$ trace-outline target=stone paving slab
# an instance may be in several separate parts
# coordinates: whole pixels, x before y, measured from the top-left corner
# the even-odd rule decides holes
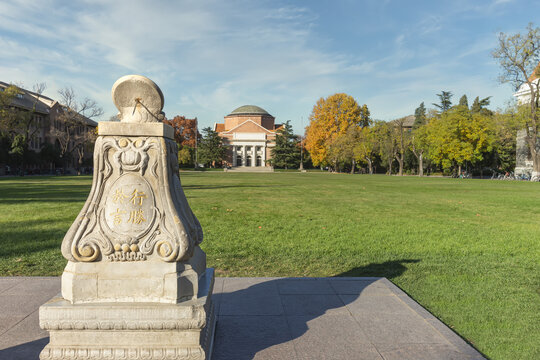
[[[385,278],[358,278],[216,278],[214,289],[214,302],[218,320],[212,360],[271,359],[303,360],[328,359],[376,359],[380,360],[403,359],[485,359],[481,354],[397,287]],[[38,307],[60,292],[60,279],[55,277],[0,277],[0,359],[19,360],[38,359],[39,352],[48,342],[48,334],[38,327]]]

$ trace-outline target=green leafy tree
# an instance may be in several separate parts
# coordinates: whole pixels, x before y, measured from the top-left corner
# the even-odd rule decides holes
[[[404,165],[404,161],[405,153],[408,147],[410,141],[410,137],[408,132],[404,129],[404,124],[406,117],[402,117],[404,118],[397,119],[392,122],[394,126],[393,126],[392,130],[391,135],[394,139],[395,145],[396,143],[397,150],[394,156],[398,162],[399,166],[398,176],[403,176]]]
[[[46,87],[45,83],[35,84],[32,92],[24,90],[14,85],[10,85],[3,91],[0,97],[0,128],[8,131],[13,138],[11,149],[11,154],[15,155],[21,167],[21,174],[23,174],[26,166],[27,160],[36,158],[34,154],[29,153],[29,144],[30,140],[39,129],[38,122],[41,117],[36,115],[36,108],[39,102],[42,94]],[[31,108],[27,109],[22,109],[11,106],[11,102],[15,96],[24,96],[31,100]]]
[[[358,140],[359,133],[362,129],[351,125],[346,133],[336,138],[329,146],[328,155],[335,170],[339,172],[342,164],[343,165],[351,163],[351,174],[355,172],[356,160],[354,154],[354,148]]]
[[[471,107],[471,112],[474,113],[483,113],[487,115],[491,115],[492,113],[489,109],[485,108],[490,104],[490,100],[491,96],[481,99],[477,96],[474,101],[472,106]]]
[[[268,162],[273,166],[279,168],[285,168],[285,169],[298,167],[300,163],[300,155],[301,150],[299,146],[299,142],[298,137],[294,135],[292,126],[288,120],[277,132],[274,146],[271,151],[272,158]]]
[[[225,149],[223,145],[222,139],[217,132],[210,127],[203,128],[203,135],[200,141],[198,149],[198,161],[206,166],[217,167],[215,166],[221,165],[225,155]]]
[[[419,107],[415,109],[415,120],[412,128],[416,128],[426,123],[426,109],[423,101],[419,106]]]
[[[460,98],[459,105],[459,106],[463,106],[467,108],[468,109],[469,107],[468,103],[468,99],[466,95],[465,94]]]
[[[502,172],[513,171],[516,165],[516,138],[518,130],[520,129],[522,125],[519,119],[518,109],[514,107],[510,107],[502,112],[497,112],[493,115],[492,120],[494,124],[493,129],[494,127],[495,134],[492,155],[492,166]]]
[[[459,174],[462,167],[466,162],[473,164],[482,160],[484,155],[492,150],[493,136],[493,131],[489,117],[482,114],[473,114],[468,110],[459,106],[449,110],[438,117],[432,118],[427,125],[427,140],[429,143],[429,149],[430,157],[434,163],[441,165],[445,169],[457,168]]]
[[[375,134],[371,127],[365,127],[358,130],[357,138],[353,150],[354,158],[358,163],[367,164],[368,168],[369,174],[373,174],[373,163],[375,160],[377,149],[377,143],[376,139]]]
[[[191,147],[187,145],[185,145],[179,150],[178,151],[178,158],[179,166],[186,166],[193,165],[194,148]]]
[[[398,145],[396,141],[395,130],[394,124],[387,122],[382,121],[375,123],[372,129],[375,140],[377,142],[378,146],[377,145],[378,154],[385,165],[387,169],[387,174],[390,175],[392,174],[393,166],[393,161],[394,161],[398,151]]]
[[[432,104],[435,106],[442,112],[448,111],[451,108],[452,104],[451,99],[453,95],[452,92],[448,91],[441,91],[441,94],[437,94],[437,97],[439,97],[440,102],[439,104],[435,103]]]
[[[533,164],[533,172],[531,180],[536,181],[540,181],[540,148],[538,139],[540,130],[540,116],[539,112],[540,102],[540,67],[538,63],[540,56],[540,27],[535,27],[532,23],[528,25],[525,33],[510,34],[500,33],[498,37],[498,46],[492,54],[494,58],[498,60],[502,70],[499,80],[503,83],[509,83],[513,85],[517,91],[522,85],[524,89],[528,91],[528,99],[522,102],[522,106],[527,108],[527,116],[524,120],[524,126],[526,130],[526,141],[532,156]]]
[[[427,126],[425,125],[413,129],[411,135],[410,148],[412,152],[416,158],[418,163],[418,176],[423,176],[424,170],[424,161],[428,154],[429,144],[427,138]]]

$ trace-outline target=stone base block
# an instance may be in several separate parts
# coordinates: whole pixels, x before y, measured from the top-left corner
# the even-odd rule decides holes
[[[176,304],[152,303],[95,303],[73,304],[58,295],[39,308],[40,327],[50,332],[50,342],[40,354],[40,360],[65,359],[171,359],[208,360],[211,356],[215,323],[216,322],[212,300],[214,277],[213,269],[207,269],[199,282],[199,292],[197,298]]]
[[[62,275],[62,297],[72,303],[92,303],[101,302],[105,303],[118,302],[147,302],[178,303],[197,297],[199,278],[205,276],[206,262],[206,254],[197,246],[193,256],[186,262],[145,261],[107,262],[75,262],[69,261]]]

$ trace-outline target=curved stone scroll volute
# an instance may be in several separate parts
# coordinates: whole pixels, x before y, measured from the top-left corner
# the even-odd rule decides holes
[[[95,143],[93,184],[85,205],[65,236],[62,245],[62,255],[71,262],[132,262],[153,261],[176,262],[190,260],[203,237],[200,224],[189,206],[180,183],[177,156],[177,146],[173,138],[173,129],[168,125],[162,123],[163,94],[157,85],[149,79],[138,75],[129,75],[121,78],[114,84],[112,91],[113,100],[119,111],[120,122],[100,122],[98,129],[99,135]]]

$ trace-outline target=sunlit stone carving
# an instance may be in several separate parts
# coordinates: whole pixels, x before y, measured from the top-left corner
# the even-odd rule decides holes
[[[41,359],[123,358],[128,353],[134,359],[203,359],[208,355],[215,322],[211,298],[214,277],[213,269],[206,269],[206,256],[199,246],[203,238],[202,230],[184,195],[179,177],[177,151],[172,128],[162,122],[163,95],[155,83],[140,75],[129,75],[119,79],[113,86],[112,98],[119,111],[120,122],[103,122],[99,123],[94,155],[94,176],[91,191],[83,208],[66,234],[62,244],[62,254],[69,261],[62,276],[62,297],[56,298],[40,308],[40,325],[51,332],[51,342],[42,352]],[[154,339],[146,344],[142,339]]]

